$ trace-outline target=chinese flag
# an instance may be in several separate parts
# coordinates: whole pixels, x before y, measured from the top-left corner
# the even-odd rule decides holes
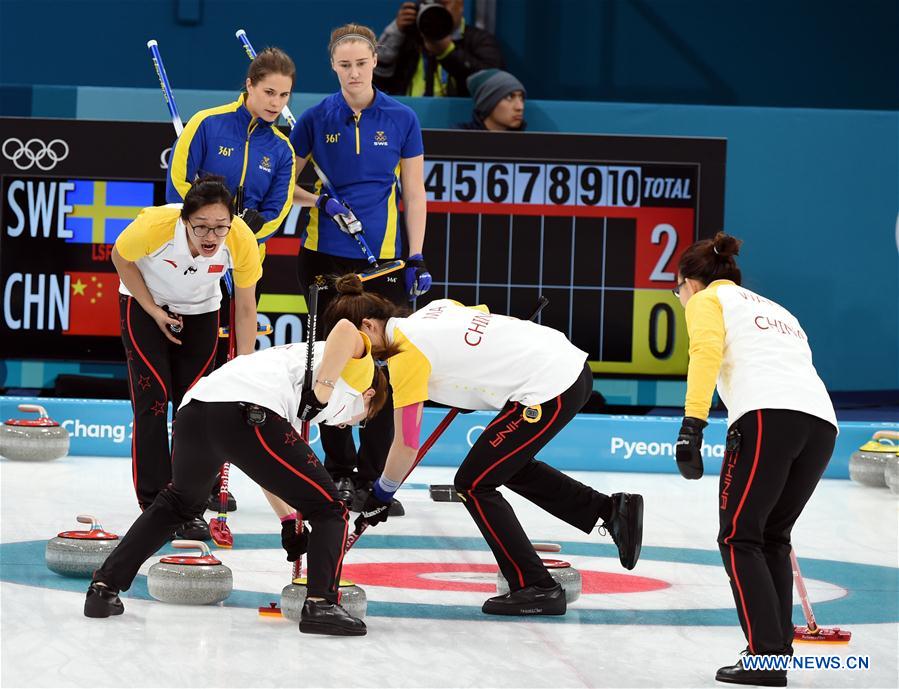
[[[119,336],[120,335],[118,305],[118,277],[117,273],[69,272],[70,284],[69,328],[63,333],[69,335]]]
[[[219,273],[223,272],[224,268],[224,264],[209,264],[207,273]]]

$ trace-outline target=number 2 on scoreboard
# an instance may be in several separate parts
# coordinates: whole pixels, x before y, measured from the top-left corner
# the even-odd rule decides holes
[[[675,285],[678,260],[685,249],[692,243],[694,235],[694,211],[690,208],[643,208],[634,211],[637,216],[636,240],[636,263],[634,275],[634,288],[662,289],[671,288]]]

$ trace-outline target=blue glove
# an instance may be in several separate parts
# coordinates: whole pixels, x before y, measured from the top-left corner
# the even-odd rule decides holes
[[[422,254],[416,254],[411,256],[405,261],[406,267],[404,272],[405,284],[408,296],[412,298],[419,296],[427,292],[430,288],[432,284],[432,276],[428,271],[425,263]]]
[[[362,231],[362,224],[348,207],[326,194],[321,194],[316,201],[316,207],[335,222],[344,233],[351,235],[357,234]]]

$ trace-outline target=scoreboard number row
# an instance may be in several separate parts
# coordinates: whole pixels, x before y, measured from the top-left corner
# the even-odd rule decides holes
[[[426,160],[424,164],[425,186],[428,201],[586,206],[615,207],[640,207],[642,170],[638,167],[592,164],[477,162]]]

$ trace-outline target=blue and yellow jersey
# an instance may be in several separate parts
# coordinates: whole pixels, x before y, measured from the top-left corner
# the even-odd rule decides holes
[[[243,208],[256,209],[267,221],[256,235],[257,241],[264,241],[278,229],[291,208],[295,183],[295,161],[293,149],[288,138],[273,125],[252,116],[243,103],[246,95],[242,94],[237,100],[228,104],[198,112],[189,121],[174,147],[167,178],[167,202],[181,203],[195,177],[210,174],[223,176],[231,193],[236,195],[239,187],[243,186]]]
[[[398,184],[402,159],[411,158],[424,154],[421,131],[417,116],[411,109],[375,89],[374,102],[356,117],[340,92],[328,97],[302,114],[290,137],[297,156],[313,160],[329,179],[338,198],[350,207],[362,224],[368,244],[379,258],[392,259],[401,254],[398,206]],[[311,208],[304,235],[304,248],[350,259],[361,257],[358,244],[327,217],[322,218],[317,208]],[[317,180],[314,193],[322,193],[322,182]]]

